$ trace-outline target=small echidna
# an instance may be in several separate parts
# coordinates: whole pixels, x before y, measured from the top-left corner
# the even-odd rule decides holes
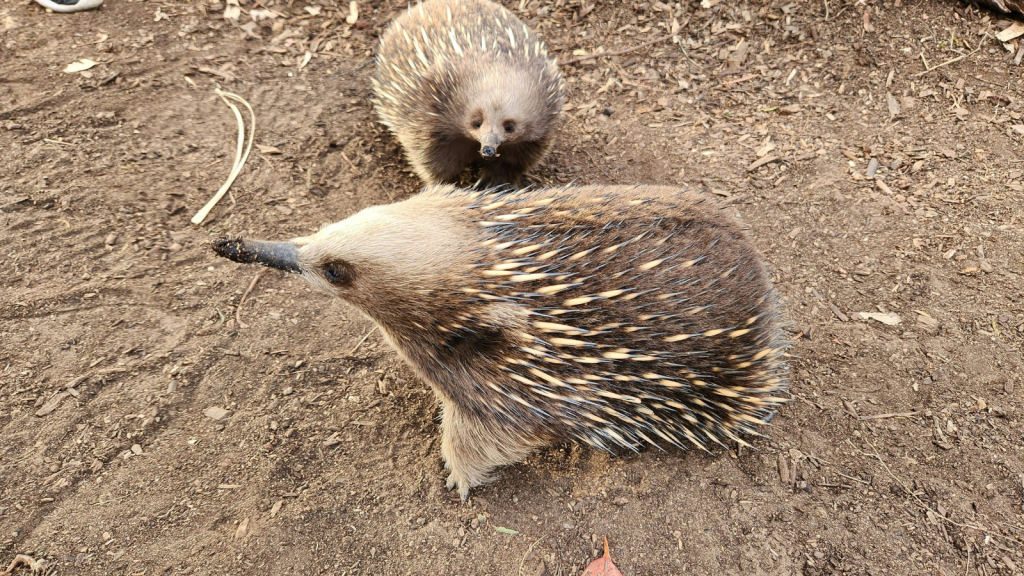
[[[569,439],[610,451],[617,446],[636,450],[644,443],[682,447],[736,441],[772,417],[789,382],[779,304],[762,260],[736,221],[704,195],[663,186],[582,186],[502,193],[476,192],[441,184],[399,203],[368,208],[313,235],[282,243],[222,238],[213,245],[218,254],[239,262],[262,264],[303,275],[314,287],[351,303],[372,319],[399,353],[435,391],[442,406],[442,455],[449,469],[448,488],[457,487],[464,500],[470,488],[487,482],[494,468],[521,461],[535,449]]]
[[[425,0],[394,20],[381,38],[373,87],[375,94],[374,104],[381,120],[399,139],[414,170],[427,183],[455,183],[466,166],[478,158],[482,165],[481,177],[491,185],[514,184],[547,153],[563,104],[564,83],[556,63],[548,57],[545,46],[521,20],[500,5],[487,0]]]

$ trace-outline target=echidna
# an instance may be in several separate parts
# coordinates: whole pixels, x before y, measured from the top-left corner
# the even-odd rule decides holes
[[[300,274],[315,287],[354,305],[374,321],[403,358],[434,388],[442,406],[442,456],[451,472],[447,483],[465,498],[470,488],[488,481],[494,468],[520,461],[537,448],[571,439],[602,449],[637,449],[643,444],[684,447],[736,441],[772,417],[789,382],[779,304],[762,261],[738,223],[706,196],[669,187],[581,186],[501,193],[472,191],[439,184],[403,202],[368,208],[313,235],[281,243],[222,238],[213,245],[218,254],[239,262],[257,263]]]
[[[545,46],[521,20],[500,5],[486,0],[425,0],[394,20],[381,38],[374,82],[375,107],[382,121],[399,139],[414,170],[427,183],[455,183],[466,166],[478,158],[482,164],[481,179],[492,185],[515,183],[546,154],[563,106],[564,83],[556,63],[548,57]]]

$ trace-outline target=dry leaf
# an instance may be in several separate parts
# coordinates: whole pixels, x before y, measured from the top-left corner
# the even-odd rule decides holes
[[[84,58],[80,60],[70,63],[64,70],[65,73],[72,73],[85,71],[97,65],[98,63],[88,58]]]
[[[901,321],[900,317],[895,313],[860,312],[854,315],[862,319],[870,319],[875,320],[886,325],[893,326],[898,325]]]
[[[282,154],[282,151],[278,148],[274,146],[270,145],[264,145],[256,144],[256,146],[261,153],[269,155],[270,154]]]
[[[900,114],[901,109],[899,104],[896,98],[890,93],[886,93],[886,99],[889,113],[892,118]]]
[[[605,536],[604,541],[604,556],[590,563],[585,569],[582,576],[623,576],[612,561],[608,547],[607,539]]]
[[[356,1],[352,0],[349,6],[349,13],[346,18],[346,22],[350,24],[355,24],[358,20],[359,15],[358,12],[358,5]]]

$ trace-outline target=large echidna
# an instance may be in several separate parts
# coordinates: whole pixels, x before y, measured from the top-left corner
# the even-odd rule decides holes
[[[254,262],[300,274],[316,288],[347,301],[371,318],[398,352],[435,391],[443,407],[442,454],[451,473],[447,482],[465,498],[469,489],[487,481],[494,468],[519,461],[538,448],[570,438],[601,449],[636,448],[643,444],[701,447],[739,438],[772,417],[789,382],[779,305],[763,263],[737,222],[702,194],[665,187],[590,186],[558,188],[500,194],[434,186],[403,202],[368,208],[313,235],[283,243],[224,238],[213,245],[218,254],[239,262]]]
[[[396,135],[416,173],[427,183],[455,183],[466,166],[477,158],[482,164],[482,179],[492,185],[515,183],[547,153],[563,104],[563,80],[555,62],[548,58],[545,46],[521,20],[500,5],[486,0],[425,0],[394,20],[381,38],[374,81],[375,107],[383,123]]]

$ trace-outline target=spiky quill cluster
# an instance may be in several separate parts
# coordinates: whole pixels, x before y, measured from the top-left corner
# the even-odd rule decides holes
[[[486,0],[425,0],[394,20],[381,38],[374,81],[375,107],[382,123],[396,135],[416,173],[427,183],[456,182],[467,165],[477,160],[482,166],[482,178],[491,185],[515,183],[547,153],[563,104],[564,82],[555,62],[549,58],[545,46],[521,20],[500,5]]]
[[[470,488],[487,481],[495,467],[517,462],[537,448],[571,438],[601,449],[637,449],[643,444],[701,448],[728,440],[739,442],[773,415],[789,382],[779,305],[762,261],[736,221],[703,195],[665,187],[585,186],[496,194],[433,186],[404,202],[371,208],[292,243],[249,243],[240,251],[238,241],[223,241],[217,250],[230,257],[232,252],[265,253],[272,266],[299,272],[314,285],[355,305],[375,321],[398,352],[436,392],[442,404],[442,454],[451,472],[448,483],[465,497]]]

